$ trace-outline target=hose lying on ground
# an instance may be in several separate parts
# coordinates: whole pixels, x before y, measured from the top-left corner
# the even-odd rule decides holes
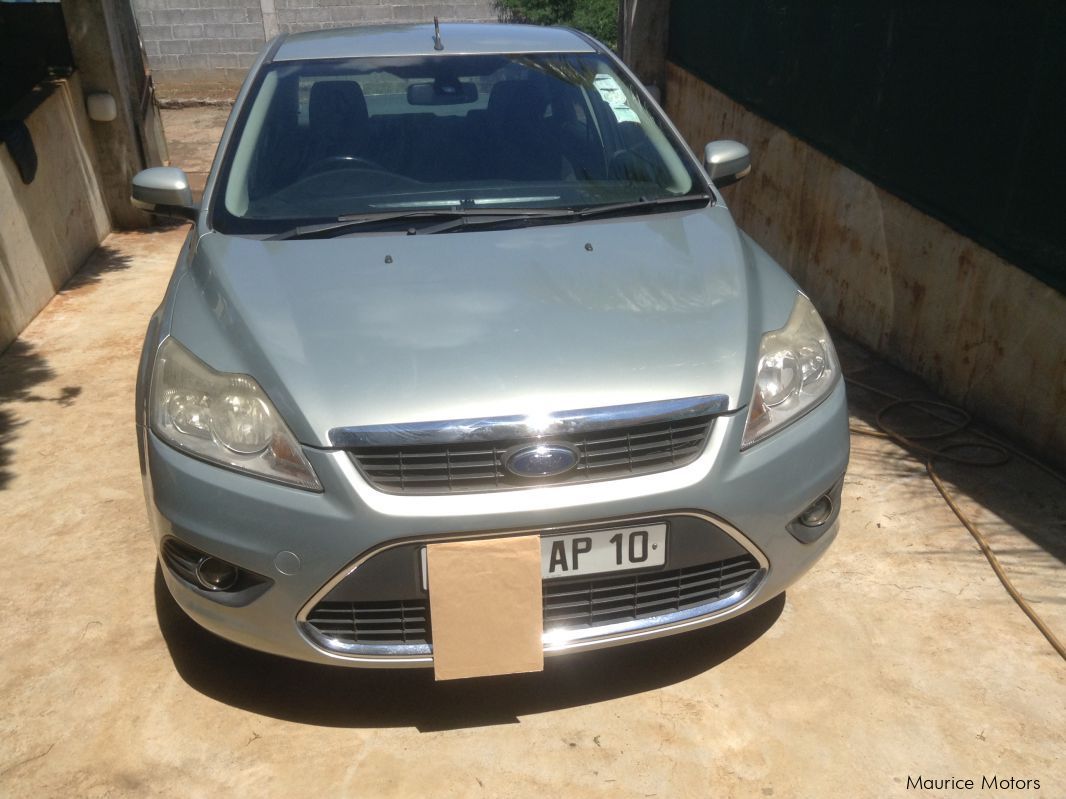
[[[936,460],[946,460],[965,465],[987,467],[1003,465],[1010,460],[1011,455],[1017,455],[1066,485],[1066,478],[1046,465],[990,435],[969,427],[972,418],[966,411],[950,404],[919,399],[905,399],[850,377],[845,378],[849,385],[883,397],[890,400],[877,410],[875,417],[876,430],[851,427],[853,433],[892,440],[910,451],[923,457],[928,476],[949,507],[975,540],[998,578],[1008,593],[1061,657],[1066,661],[1066,647],[1018,591],[1006,573],[984,536],[954,500],[935,469]],[[904,435],[885,421],[885,416],[906,407],[913,408],[948,425],[945,429],[932,433]],[[986,443],[948,443],[938,447],[924,444],[965,431],[983,438]],[[984,451],[988,456],[977,457],[958,454],[963,449]]]

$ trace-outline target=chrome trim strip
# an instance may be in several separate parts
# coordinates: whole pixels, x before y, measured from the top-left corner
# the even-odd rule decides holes
[[[519,438],[540,438],[557,435],[580,434],[626,426],[642,425],[722,413],[728,410],[728,397],[724,395],[709,395],[688,398],[565,411],[529,416],[510,416],[335,428],[329,431],[329,440],[334,447],[345,448],[368,446],[399,446],[449,444]]]
[[[755,596],[769,573],[769,562],[763,553],[741,532],[723,520],[703,511],[671,511],[657,514],[647,514],[582,523],[516,530],[449,534],[437,536],[395,539],[364,552],[315,593],[296,615],[297,628],[310,645],[325,655],[365,665],[428,666],[433,664],[431,645],[422,644],[369,645],[344,643],[324,636],[306,621],[311,610],[339,583],[348,577],[364,563],[384,551],[402,545],[525,535],[533,533],[551,535],[638,523],[681,516],[696,517],[713,524],[740,544],[758,563],[760,568],[745,585],[729,596],[707,604],[672,613],[595,627],[545,631],[542,639],[545,655],[555,655],[581,649],[591,649],[616,643],[657,637],[682,628],[699,626],[740,608]]]

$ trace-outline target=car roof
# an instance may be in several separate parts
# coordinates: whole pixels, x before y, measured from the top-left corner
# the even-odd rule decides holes
[[[589,41],[573,30],[529,25],[486,23],[441,23],[440,28],[443,50],[434,50],[434,24],[423,24],[338,28],[295,34],[284,38],[273,57],[273,62],[361,57],[410,56],[441,56],[461,54],[498,54],[566,52],[596,52]]]

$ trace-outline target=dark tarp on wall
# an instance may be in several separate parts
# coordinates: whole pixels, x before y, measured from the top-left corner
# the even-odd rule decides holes
[[[13,3],[0,1],[0,119],[19,116],[18,104],[29,96],[37,84],[57,75],[69,75],[73,66],[62,10],[59,3]]]
[[[669,58],[757,113],[803,139],[902,198],[964,233],[1060,291],[1066,292],[1066,62],[1066,4],[1058,0],[968,0],[961,2],[934,0],[672,0]]]

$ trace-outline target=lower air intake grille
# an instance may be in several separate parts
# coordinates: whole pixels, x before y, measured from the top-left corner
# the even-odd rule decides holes
[[[760,569],[758,562],[749,554],[712,564],[688,567],[672,571],[601,577],[582,582],[544,582],[544,630],[560,628],[587,628],[667,614],[718,601],[743,588]]]
[[[383,602],[320,602],[310,614],[307,620],[319,633],[327,638],[350,644],[408,644],[426,643],[429,639],[429,629],[427,605],[426,600],[399,600]]]
[[[760,566],[753,556],[745,555],[714,563],[673,570],[629,575],[608,575],[580,581],[547,581],[543,582],[544,630],[587,628],[670,614],[725,599],[745,588],[759,572]],[[429,607],[425,599],[383,602],[321,602],[308,614],[307,621],[322,637],[346,644],[425,644],[430,642]]]
[[[173,538],[168,538],[163,541],[162,548],[162,553],[164,561],[171,570],[188,583],[199,586],[199,582],[196,576],[196,572],[200,562],[207,556],[203,553],[188,546],[181,544]]]

